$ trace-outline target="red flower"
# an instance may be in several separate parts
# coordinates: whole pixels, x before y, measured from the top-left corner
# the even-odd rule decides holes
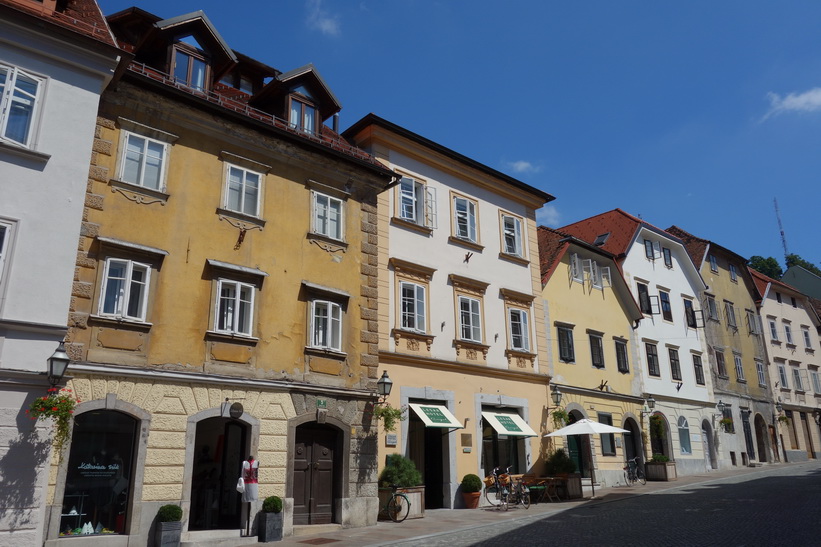
[[[57,407],[53,407],[52,410],[53,411],[57,411],[58,409]]]

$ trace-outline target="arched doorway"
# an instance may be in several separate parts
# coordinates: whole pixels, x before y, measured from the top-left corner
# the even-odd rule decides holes
[[[241,472],[242,463],[249,455],[247,424],[230,418],[214,417],[199,421],[196,426],[193,465],[191,483],[191,504],[188,530],[238,529],[242,527],[241,518],[241,496],[236,490],[236,484]]]
[[[572,460],[576,463],[577,472],[581,473],[582,477],[590,477],[589,466],[588,462],[592,461],[590,450],[590,435],[570,435],[566,437],[567,441],[568,454]],[[569,425],[585,417],[578,410],[572,410],[569,414],[568,425]]]
[[[649,419],[650,423],[650,437],[652,454],[661,454],[673,460],[670,448],[670,428],[665,416],[662,413],[658,412],[651,415]]]
[[[762,462],[766,462],[770,460],[768,456],[767,443],[768,434],[767,430],[767,426],[763,418],[760,414],[756,414],[754,421],[755,434],[758,451],[759,461]]]
[[[642,442],[641,431],[635,419],[631,418],[627,418],[622,427],[628,430],[628,433],[623,433],[624,443],[625,459],[628,460],[638,456],[640,461],[644,462],[644,454]]]
[[[296,426],[293,460],[293,496],[294,502],[293,521],[295,525],[338,523],[338,517],[335,513],[335,501],[341,496],[342,480],[340,465],[343,451],[342,441],[343,436],[340,430],[330,425],[311,422]]]
[[[129,525],[126,521],[134,482],[136,443],[139,420],[122,412],[104,409],[97,409],[79,414],[75,417],[65,482],[60,519],[60,533],[77,529],[89,521],[100,530],[106,529],[118,534],[129,534]]]
[[[705,457],[708,461],[708,469],[718,469],[717,454],[713,434],[712,424],[706,419],[702,421],[701,426],[702,443],[705,453]]]

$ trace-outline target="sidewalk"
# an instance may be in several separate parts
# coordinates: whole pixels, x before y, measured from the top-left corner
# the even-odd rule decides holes
[[[682,477],[675,481],[665,482],[649,482],[643,485],[596,488],[596,498],[591,501],[589,488],[584,494],[589,498],[569,501],[535,504],[527,510],[520,507],[510,508],[507,512],[492,508],[481,508],[473,510],[459,509],[444,509],[426,510],[424,518],[410,520],[400,523],[379,521],[376,526],[328,531],[321,531],[314,535],[293,536],[271,544],[277,547],[321,545],[331,544],[335,547],[352,547],[388,545],[398,542],[418,541],[421,546],[426,538],[456,531],[496,525],[501,522],[521,521],[523,526],[528,521],[537,519],[586,504],[596,504],[609,503],[630,497],[638,496],[700,484],[731,477],[760,474],[775,469],[816,463],[811,461],[792,464],[778,464],[749,468],[738,468]],[[252,547],[260,543],[249,543],[246,547]]]

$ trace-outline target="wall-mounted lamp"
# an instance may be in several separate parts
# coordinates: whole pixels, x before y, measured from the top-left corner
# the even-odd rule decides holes
[[[723,417],[726,406],[720,399],[716,406],[717,414],[718,416]]]
[[[562,400],[563,394],[559,389],[557,385],[552,388],[551,400],[557,409],[560,405]]]
[[[812,415],[817,425],[821,425],[821,408],[816,408],[812,411]]]
[[[67,369],[70,362],[70,358],[65,350],[64,341],[60,341],[58,347],[51,356],[47,360],[48,365],[47,376],[49,383],[53,386],[57,385],[62,379]]]
[[[377,404],[384,404],[391,391],[393,382],[389,377],[387,371],[383,371],[383,375],[381,377],[377,382],[377,393],[379,397]]]
[[[778,415],[780,415],[781,414],[783,410],[783,406],[779,400],[775,405],[775,409]]]
[[[645,399],[642,411],[643,414],[649,414],[653,412],[655,407],[656,402],[654,398],[650,395],[647,399]]]

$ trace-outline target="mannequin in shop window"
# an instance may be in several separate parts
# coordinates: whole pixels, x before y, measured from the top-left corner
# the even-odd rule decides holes
[[[249,456],[247,460],[243,463],[242,476],[244,483],[244,489],[242,493],[242,502],[247,503],[246,510],[246,537],[250,535],[250,524],[251,502],[258,501],[258,470],[259,462],[255,460],[253,456]]]

